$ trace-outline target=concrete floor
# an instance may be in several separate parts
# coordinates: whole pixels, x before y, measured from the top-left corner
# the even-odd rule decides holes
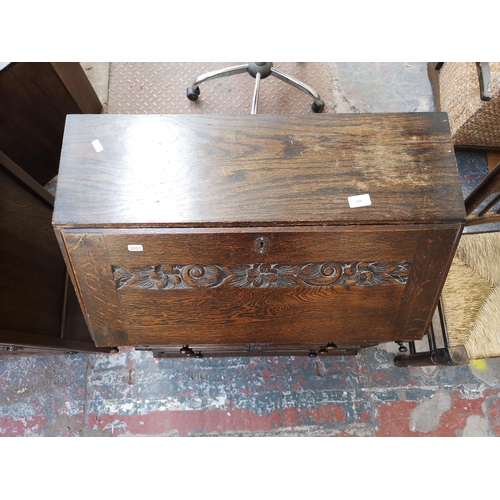
[[[116,355],[74,355],[39,357],[22,357],[0,360],[0,436],[461,436],[500,436],[500,360],[481,361],[458,367],[398,368],[392,363],[397,347],[394,343],[364,350],[356,357],[334,358],[263,357],[243,358],[156,360],[150,354],[125,347]],[[406,112],[435,110],[425,63],[329,63],[328,97],[329,112]],[[111,109],[109,86],[113,67],[108,63],[82,63],[106,110]],[[480,154],[459,156],[464,193],[484,174],[485,160]]]

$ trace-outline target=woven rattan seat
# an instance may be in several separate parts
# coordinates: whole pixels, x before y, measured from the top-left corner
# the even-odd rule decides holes
[[[462,235],[443,288],[438,309],[442,336],[442,345],[437,345],[433,325],[428,329],[429,351],[416,353],[415,342],[410,342],[410,353],[396,356],[395,363],[399,366],[417,366],[466,364],[471,360],[495,357],[500,357],[500,186],[500,163],[464,201],[467,215],[466,231],[472,229]]]
[[[464,234],[461,239],[442,292],[441,301],[450,347],[463,346],[470,360],[491,357],[500,357],[500,232],[492,233]]]

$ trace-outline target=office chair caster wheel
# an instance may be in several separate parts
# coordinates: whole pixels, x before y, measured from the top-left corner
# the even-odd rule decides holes
[[[198,86],[196,89],[191,88],[193,87],[188,87],[186,91],[187,97],[188,99],[192,101],[196,101],[197,100],[199,95],[200,95],[200,90]]]
[[[311,104],[311,108],[314,113],[319,113],[323,111],[324,107],[324,103],[321,99],[321,101],[316,101]]]

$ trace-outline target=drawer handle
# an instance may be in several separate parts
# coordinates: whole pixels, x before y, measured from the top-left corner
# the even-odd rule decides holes
[[[331,352],[332,351],[337,349],[337,345],[332,342],[328,342],[326,345],[319,350],[319,354],[321,355],[325,355]]]
[[[180,354],[184,355],[187,357],[193,357],[195,354],[193,350],[187,345],[183,345],[183,347],[179,350]]]
[[[193,357],[199,359],[203,358],[203,355],[201,351],[196,351],[196,352],[187,345],[183,345],[179,352],[183,355],[187,357]]]

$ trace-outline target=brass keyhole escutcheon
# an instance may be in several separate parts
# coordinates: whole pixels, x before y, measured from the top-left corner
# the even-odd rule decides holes
[[[256,239],[255,247],[255,251],[260,254],[266,254],[269,248],[269,239],[266,237],[260,237]]]

